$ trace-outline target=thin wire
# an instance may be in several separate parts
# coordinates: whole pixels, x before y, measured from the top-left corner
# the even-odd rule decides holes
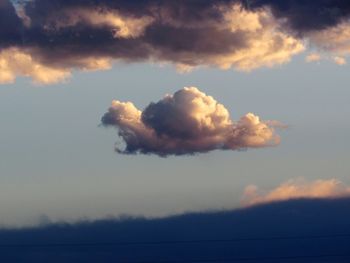
[[[337,258],[350,259],[350,254],[323,254],[318,255],[305,255],[291,256],[269,257],[240,257],[224,258],[202,259],[177,260],[173,260],[153,261],[155,260],[149,261],[136,261],[132,263],[151,263],[149,262],[156,263],[182,263],[186,262],[190,263],[203,262],[223,262],[244,261],[253,261],[260,260],[258,261],[273,260],[291,260],[319,258]]]
[[[0,243],[0,248],[3,247],[9,248],[12,247],[76,247],[83,247],[106,246],[137,246],[166,245],[181,244],[185,244],[216,243],[228,243],[241,242],[275,240],[292,240],[315,239],[319,239],[342,238],[350,238],[350,234],[334,234],[330,235],[324,235],[284,236],[266,237],[244,238],[222,239],[214,239],[200,240],[202,239],[194,240],[175,240],[153,241],[127,242],[101,242],[79,243],[38,243],[34,244],[26,243]]]

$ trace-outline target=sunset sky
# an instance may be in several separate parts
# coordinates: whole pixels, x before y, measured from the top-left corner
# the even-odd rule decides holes
[[[35,0],[22,3],[0,0],[0,225],[9,226],[34,225],[44,218],[54,221],[74,221],[84,218],[95,219],[123,215],[166,216],[185,212],[236,208],[257,203],[301,197],[337,197],[350,195],[349,162],[350,139],[349,69],[347,58],[350,53],[350,5],[344,1],[243,1],[239,0],[199,1],[126,1],[87,1]]]

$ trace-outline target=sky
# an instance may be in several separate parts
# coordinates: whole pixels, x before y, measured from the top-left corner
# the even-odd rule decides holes
[[[252,203],[301,197],[327,197],[349,195],[349,113],[348,67],[346,63],[348,48],[348,7],[342,6],[338,9],[320,3],[320,7],[333,9],[332,17],[326,13],[304,20],[305,24],[300,24],[295,10],[308,11],[301,3],[287,10],[272,1],[254,1],[250,10],[236,8],[240,1],[220,1],[224,8],[213,9],[207,1],[182,6],[183,13],[176,13],[167,0],[163,12],[171,14],[168,21],[160,23],[147,8],[152,1],[144,1],[144,15],[135,2],[115,1],[102,1],[102,11],[80,1],[72,2],[36,0],[15,9],[9,1],[0,0],[0,14],[8,14],[0,19],[0,151],[0,225],[7,226],[35,225],[43,220],[60,221],[76,221],[84,218],[95,219],[128,214],[155,217],[172,215],[192,211],[202,211],[238,208]],[[191,119],[186,123],[187,114],[200,114],[210,104],[195,108],[185,102],[188,95],[205,100],[208,96],[214,97],[210,102],[217,107],[210,117],[211,124],[202,129]],[[142,119],[136,119],[121,102],[131,102],[142,111]],[[181,17],[194,10],[197,17],[188,19],[189,28],[181,23]],[[181,90],[184,98],[177,105],[173,96],[163,97]],[[261,117],[258,125],[245,118],[249,112]],[[55,16],[43,16],[42,10],[57,12]],[[196,19],[205,21],[208,16],[208,24],[197,25]],[[6,29],[3,21],[11,21],[11,30]],[[60,11],[67,17],[66,22],[59,20]],[[87,30],[93,37],[86,41]],[[217,20],[217,12],[226,19]],[[246,23],[234,23],[235,17]],[[115,143],[122,150],[115,152]]]

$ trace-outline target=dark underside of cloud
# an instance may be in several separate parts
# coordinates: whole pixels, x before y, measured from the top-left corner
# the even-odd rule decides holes
[[[316,30],[335,25],[344,19],[349,18],[350,12],[350,2],[342,0],[320,0],[316,1],[302,0],[202,0],[181,0],[177,1],[167,0],[102,0],[98,1],[90,0],[35,0],[29,1],[25,4],[26,14],[30,17],[35,25],[40,28],[49,16],[60,10],[84,7],[93,8],[102,6],[111,9],[117,10],[124,14],[138,16],[149,15],[153,15],[153,8],[167,9],[169,15],[181,22],[181,19],[190,22],[199,22],[207,19],[220,20],[222,15],[215,7],[220,5],[227,6],[234,4],[240,4],[244,9],[255,10],[261,8],[270,7],[276,17],[287,19],[290,29],[300,32],[311,30]],[[8,0],[2,0],[4,3]]]
[[[0,50],[1,68],[4,73],[0,74],[0,82],[6,83],[13,82],[16,76],[28,76],[41,83],[51,83],[65,79],[74,68],[85,70],[107,69],[112,61],[124,61],[128,62],[147,61],[173,63],[182,71],[187,71],[196,66],[213,66],[246,70],[288,62],[291,57],[304,49],[303,40],[307,39],[318,47],[334,52],[343,51],[343,47],[329,37],[315,38],[314,33],[321,33],[329,36],[329,30],[348,21],[350,13],[350,2],[342,0],[321,0],[317,1],[297,0],[181,0],[177,1],[169,0],[103,0],[99,1],[87,0],[43,0],[23,1],[15,6],[8,0],[0,0]],[[45,72],[45,78],[38,71]],[[19,69],[15,66],[19,64],[23,64]]]
[[[303,0],[248,0],[251,4],[251,8],[260,8],[264,6],[268,6],[271,7],[273,14],[277,17],[287,19],[288,24],[291,29],[299,33],[315,30],[323,29],[337,24],[343,20],[349,18],[350,12],[350,2],[342,0],[319,0],[315,1]]]
[[[350,240],[350,199],[346,199],[320,199],[316,200],[308,199],[279,202],[231,211],[194,213],[160,219],[145,219],[103,220],[92,222],[83,222],[75,224],[58,224],[40,227],[15,230],[0,230],[0,258],[1,262],[123,262],[259,262],[349,262],[350,258],[349,246]]]

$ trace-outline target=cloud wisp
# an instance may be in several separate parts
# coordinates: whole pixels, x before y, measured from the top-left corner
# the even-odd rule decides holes
[[[150,154],[156,154],[160,156],[194,154],[218,149],[225,150],[237,150],[249,148],[255,148],[278,145],[280,139],[273,128],[280,123],[273,121],[263,121],[257,116],[252,113],[248,113],[237,121],[232,120],[227,109],[212,97],[205,94],[195,87],[186,87],[171,95],[167,95],[157,103],[151,103],[142,111],[136,108],[133,103],[113,100],[111,106],[102,118],[102,125],[117,127],[119,135],[126,144],[125,149],[116,148],[119,153],[131,154],[135,153]]]
[[[270,191],[265,193],[259,189],[256,185],[250,185],[245,188],[244,193],[242,199],[242,205],[247,206],[258,204],[287,200],[291,199],[310,198],[330,198],[345,197],[350,196],[350,187],[346,185],[340,181],[336,179],[322,179],[309,182],[302,178],[298,178],[289,180]]]
[[[346,61],[346,57],[350,52],[350,4],[341,0],[300,1],[284,0],[216,0],[185,0],[174,1],[166,0],[146,0],[142,1],[114,0],[89,1],[83,0],[70,1],[62,0],[39,0],[25,1],[15,6],[8,0],[0,0],[0,68],[7,73],[0,75],[0,83],[14,82],[17,76],[31,77],[36,82],[48,84],[60,81],[67,78],[73,69],[88,70],[101,70],[108,69],[114,61],[129,62],[147,61],[157,63],[172,63],[181,71],[188,71],[199,66],[213,66],[225,69],[233,68],[239,70],[248,71],[261,67],[270,67],[288,62],[291,58],[309,46],[332,57],[340,57],[334,61],[343,65]],[[30,57],[33,62],[24,66],[19,70],[12,66],[13,63],[6,54],[14,52]]]

